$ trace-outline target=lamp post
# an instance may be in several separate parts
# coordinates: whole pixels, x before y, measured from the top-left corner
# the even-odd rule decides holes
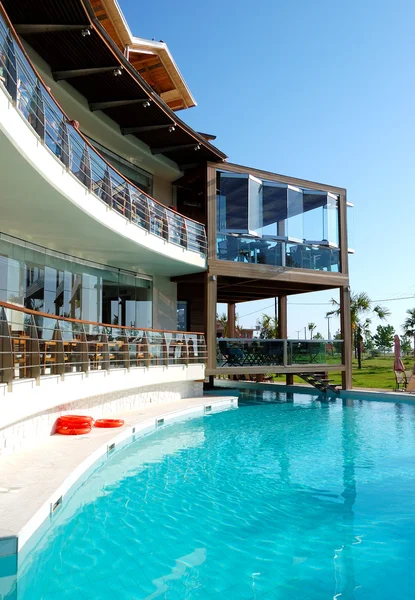
[[[299,335],[301,330],[297,330],[297,339],[299,339]]]

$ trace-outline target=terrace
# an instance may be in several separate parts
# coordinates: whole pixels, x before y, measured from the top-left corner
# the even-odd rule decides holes
[[[137,228],[136,236],[140,231],[152,238],[159,238],[163,243],[172,244],[180,249],[205,258],[206,254],[206,238],[205,229],[203,225],[166,207],[133,184],[102,157],[79,130],[77,124],[69,119],[38,75],[19,42],[12,34],[4,19],[0,15],[0,45],[3,49],[0,60],[2,70],[1,87],[9,96],[14,106],[41,142],[67,172],[72,174],[84,187],[110,211],[120,216],[128,223]],[[85,195],[84,204],[88,205],[88,199]]]

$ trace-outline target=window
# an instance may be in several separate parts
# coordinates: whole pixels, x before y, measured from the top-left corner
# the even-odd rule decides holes
[[[177,331],[188,331],[188,306],[187,301],[177,301]]]
[[[88,138],[91,143],[103,157],[108,162],[117,170],[146,194],[152,195],[153,185],[153,176],[149,173],[108,149],[103,146],[94,140],[88,137]]]

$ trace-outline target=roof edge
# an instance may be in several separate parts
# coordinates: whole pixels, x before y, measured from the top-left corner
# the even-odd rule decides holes
[[[127,21],[117,0],[100,0],[109,17],[121,41],[129,50],[135,50],[140,48],[153,50],[159,57],[169,76],[172,80],[185,105],[184,109],[196,106],[197,103],[177,65],[166,43],[164,42],[158,42],[134,36],[129,27]]]

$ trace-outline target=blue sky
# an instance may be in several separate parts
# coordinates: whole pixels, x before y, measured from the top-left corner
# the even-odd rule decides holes
[[[121,0],[121,6],[134,35],[166,41],[198,103],[197,107],[181,112],[180,116],[197,130],[217,134],[216,145],[229,156],[230,161],[284,174],[346,187],[349,200],[355,204],[351,236],[356,255],[350,257],[351,285],[353,291],[366,291],[374,299],[414,296],[405,300],[384,302],[392,312],[389,322],[400,332],[406,309],[415,307],[415,210],[413,178],[415,159],[415,39],[414,35],[415,3],[411,0],[349,0],[341,3],[330,0],[262,0],[256,3],[240,0],[171,3],[163,0],[144,3],[133,0]],[[310,304],[329,301],[332,293],[293,296],[289,301],[289,334],[292,338],[310,321],[316,322],[321,333],[327,332],[327,322],[324,318],[328,306]],[[237,305],[240,317],[259,309],[258,314],[251,314],[240,321],[249,326],[273,300],[260,303]],[[331,322],[332,331],[337,328],[336,322]]]

